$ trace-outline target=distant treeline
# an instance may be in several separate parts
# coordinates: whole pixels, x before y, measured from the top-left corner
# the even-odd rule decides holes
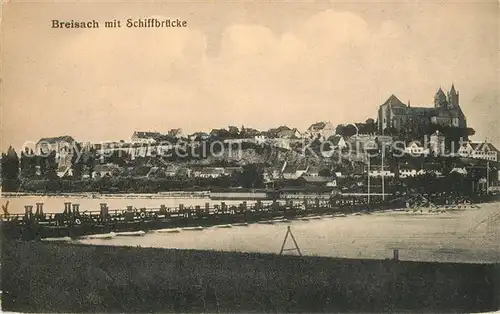
[[[263,179],[262,170],[256,165],[248,165],[243,167],[243,171],[234,173],[232,176],[223,176],[215,178],[159,178],[137,177],[104,177],[96,179],[85,179],[63,178],[56,177],[48,179],[42,178],[38,179],[6,178],[3,181],[4,191],[15,192],[48,192],[52,193],[67,192],[112,192],[121,193],[155,193],[165,191],[196,190],[206,190],[212,187],[224,188],[241,186],[247,188],[258,188],[263,187]]]

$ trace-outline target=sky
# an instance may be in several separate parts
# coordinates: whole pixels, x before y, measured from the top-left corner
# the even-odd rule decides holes
[[[474,2],[335,2],[310,0],[301,2],[272,1],[248,2],[221,1],[171,2],[67,2],[53,3],[8,1],[3,3],[1,42],[1,119],[2,150],[9,146],[20,147],[27,141],[35,142],[44,137],[70,135],[79,141],[128,140],[134,131],[152,131],[165,132],[173,128],[182,128],[185,133],[233,125],[265,129],[285,125],[303,130],[317,121],[330,121],[334,124],[364,121],[368,118],[376,118],[378,107],[392,94],[414,106],[431,106],[438,87],[448,91],[453,83],[460,94],[460,104],[468,120],[468,125],[476,130],[475,140],[489,140],[500,148],[499,120],[499,6],[496,1]],[[103,28],[105,20],[150,18],[187,20],[187,27],[180,29],[165,28],[159,29]],[[51,29],[52,19],[84,21],[95,19],[102,24],[98,29]]]

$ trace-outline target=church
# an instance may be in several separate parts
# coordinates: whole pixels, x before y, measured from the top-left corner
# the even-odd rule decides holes
[[[409,101],[406,105],[398,99],[395,95],[391,95],[386,102],[379,107],[378,116],[378,125],[379,133],[383,134],[387,132],[400,132],[405,128],[422,128],[432,124],[454,127],[465,128],[467,127],[466,119],[459,105],[459,94],[455,89],[453,83],[450,90],[446,95],[440,87],[434,97],[434,107],[411,107]]]

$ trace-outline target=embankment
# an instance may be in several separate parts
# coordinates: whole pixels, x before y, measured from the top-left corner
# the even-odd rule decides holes
[[[490,311],[499,308],[500,265],[400,262],[388,260],[357,260],[225,252],[116,247],[12,241],[2,243],[2,306],[4,310],[23,312],[226,312],[340,312],[407,311],[459,312]]]

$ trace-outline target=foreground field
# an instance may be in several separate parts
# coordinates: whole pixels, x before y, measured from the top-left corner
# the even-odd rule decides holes
[[[355,260],[318,257],[279,256],[270,254],[254,254],[227,252],[135,248],[30,242],[9,242],[2,245],[2,273],[3,309],[8,311],[29,312],[278,312],[378,312],[382,311],[485,312],[499,308],[500,269],[498,264],[466,264],[399,262],[388,260]]]

